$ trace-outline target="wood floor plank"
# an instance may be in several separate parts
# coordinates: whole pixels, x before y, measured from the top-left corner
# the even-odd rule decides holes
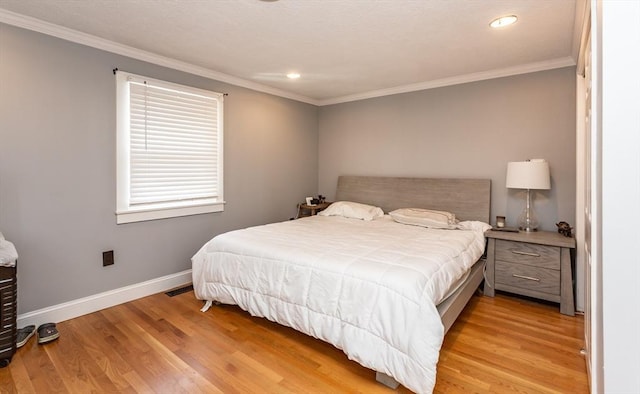
[[[14,359],[21,357],[24,364],[28,372],[31,383],[36,393],[68,393],[69,391],[64,380],[50,358],[44,347],[55,346],[56,342],[43,345],[37,345],[35,334],[29,342],[19,349],[14,356]],[[8,369],[13,369],[13,360]],[[18,378],[14,375],[14,379]]]
[[[116,391],[116,387],[87,353],[84,346],[80,343],[76,334],[70,329],[70,325],[65,325],[59,329],[60,335],[64,335],[68,340],[62,342],[58,341],[44,345],[43,347],[56,370],[71,392],[89,392],[95,387],[100,387],[110,391]]]
[[[88,316],[84,319],[76,319],[69,321],[69,325],[84,347],[88,354],[101,369],[104,373],[114,385],[118,392],[128,392],[134,389],[125,377],[132,369],[130,365],[122,358],[120,354],[112,344],[111,337],[111,331],[104,328],[105,319],[99,312]]]
[[[154,391],[145,381],[142,377],[132,370],[124,374],[123,377],[127,382],[131,388],[135,393],[153,393]]]
[[[142,393],[341,393],[410,393],[404,386],[392,390],[374,381],[375,373],[348,359],[339,349],[289,328],[252,316],[235,306],[215,306],[205,313],[198,311],[202,304],[190,291],[173,297],[157,294],[57,324],[61,339],[48,345],[37,345],[34,338],[18,351],[9,367],[0,370],[0,393],[97,392]],[[583,318],[560,315],[557,306],[498,293],[495,298],[474,296],[445,338],[440,355],[435,393],[589,393],[584,359],[579,353],[583,339]]]

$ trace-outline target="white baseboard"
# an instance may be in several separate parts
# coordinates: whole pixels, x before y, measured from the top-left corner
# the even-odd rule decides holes
[[[17,326],[22,327],[33,324],[36,327],[43,323],[52,322],[56,323],[101,310],[113,306],[147,296],[155,294],[188,284],[192,282],[192,271],[190,269],[184,271],[132,285],[82,298],[45,308],[21,314],[17,316]]]

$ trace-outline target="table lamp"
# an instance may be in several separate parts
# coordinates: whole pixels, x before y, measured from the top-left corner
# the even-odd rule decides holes
[[[534,159],[530,160],[517,162],[509,162],[507,167],[506,188],[527,189],[526,205],[524,210],[518,220],[518,225],[519,229],[527,232],[537,231],[538,227],[538,222],[535,216],[531,196],[531,190],[546,190],[550,189],[550,175],[548,162],[543,159]]]

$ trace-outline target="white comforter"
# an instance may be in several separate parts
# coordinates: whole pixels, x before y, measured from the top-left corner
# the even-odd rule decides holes
[[[386,216],[369,222],[341,217],[312,216],[307,218],[234,231],[217,236],[202,247],[192,259],[194,291],[197,298],[238,305],[255,316],[264,317],[330,343],[341,349],[352,359],[364,366],[391,376],[411,390],[422,393],[431,392],[435,383],[436,367],[443,338],[443,328],[436,306],[448,292],[451,283],[462,277],[483,253],[485,243],[483,233],[489,226],[479,222],[463,222],[464,230],[440,230],[400,224]]]

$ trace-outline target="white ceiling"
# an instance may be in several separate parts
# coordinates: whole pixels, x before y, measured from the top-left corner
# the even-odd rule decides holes
[[[236,84],[318,105],[322,105],[494,77],[574,65],[579,29],[573,26],[577,7],[581,8],[582,0],[253,0],[0,0],[0,22],[7,23]],[[502,29],[490,29],[489,22],[497,16],[515,14],[520,18],[516,24]],[[299,80],[288,80],[285,75],[293,70],[303,75]]]

